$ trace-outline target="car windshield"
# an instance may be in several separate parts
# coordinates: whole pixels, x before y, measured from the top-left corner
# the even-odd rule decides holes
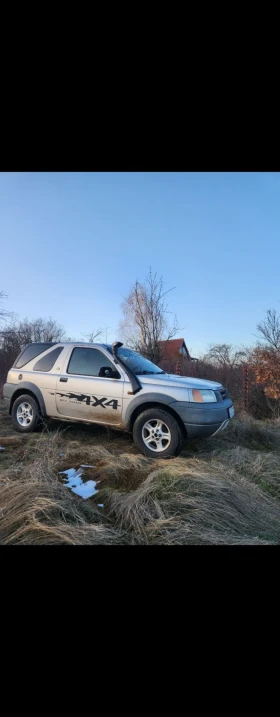
[[[117,353],[118,355],[128,367],[133,370],[136,375],[155,374],[161,374],[166,373],[160,369],[153,363],[132,349],[127,348],[123,347],[118,348]],[[112,353],[112,347],[108,346],[109,351]]]

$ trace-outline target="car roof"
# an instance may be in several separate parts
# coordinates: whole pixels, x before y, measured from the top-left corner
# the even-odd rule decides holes
[[[79,341],[75,342],[63,341],[57,341],[52,343],[50,342],[45,342],[41,341],[43,342],[32,342],[32,344],[26,344],[26,347],[33,344],[38,344],[42,345],[47,344],[45,345],[51,348],[51,347],[60,345],[71,346],[97,346],[105,348],[109,348],[109,346],[101,343],[97,343],[93,342],[94,343]]]

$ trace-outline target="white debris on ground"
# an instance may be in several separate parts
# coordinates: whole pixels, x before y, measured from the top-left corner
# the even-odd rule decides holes
[[[85,499],[91,497],[95,494],[99,492],[96,488],[96,481],[95,481],[90,480],[84,483],[83,483],[76,488],[72,488],[72,492],[76,494]]]
[[[84,468],[92,468],[96,467],[96,466],[84,464],[81,464],[81,467]]]
[[[81,476],[83,474],[83,470],[80,469],[77,471],[73,468],[63,471],[61,471],[60,474],[64,474],[68,477],[64,479],[65,483],[66,486],[70,488],[75,488],[83,483]]]
[[[99,507],[103,508],[104,506],[104,504],[98,504],[98,508]]]
[[[0,451],[4,451],[6,449],[4,447],[0,446]]]
[[[72,492],[76,494],[85,499],[91,497],[99,491],[96,488],[97,482],[92,480],[84,482],[81,476],[82,476],[84,472],[83,468],[93,467],[95,466],[89,466],[83,465],[77,470],[73,468],[63,471],[58,474],[65,475],[64,481],[64,485],[72,490]]]

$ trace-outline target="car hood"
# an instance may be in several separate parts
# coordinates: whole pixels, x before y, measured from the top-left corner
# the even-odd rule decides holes
[[[139,379],[142,385],[151,385],[170,386],[186,388],[201,388],[214,390],[218,390],[222,388],[222,384],[208,380],[201,379],[197,378],[174,375],[170,374],[157,374],[155,375],[145,375],[143,376],[139,375]]]

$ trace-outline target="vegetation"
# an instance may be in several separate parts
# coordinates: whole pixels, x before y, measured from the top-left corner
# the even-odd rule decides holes
[[[268,310],[266,320],[259,323],[257,327],[259,341],[256,347],[252,349],[249,355],[250,364],[253,371],[256,383],[262,386],[266,397],[269,408],[274,417],[280,417],[280,319],[275,310]]]
[[[5,381],[7,373],[20,352],[25,345],[32,342],[54,342],[63,340],[67,340],[64,329],[55,320],[38,318],[31,321],[25,319],[21,321],[14,317],[10,318],[10,323],[6,317],[6,321],[0,324],[0,390]]]
[[[280,416],[280,318],[275,309],[267,310],[266,319],[257,325],[257,335],[258,343],[253,348],[235,347],[230,344],[221,344],[211,345],[208,350],[198,361],[192,362],[181,356],[180,361],[181,375],[204,378],[222,383],[228,390],[236,406],[240,410],[245,407],[252,416],[257,419],[276,418]],[[174,361],[166,350],[166,342],[181,331],[175,315],[172,325],[168,322],[170,314],[166,300],[166,296],[172,289],[165,290],[163,279],[151,270],[143,284],[137,280],[123,303],[123,320],[120,327],[121,337],[129,345],[142,353],[171,374],[177,370]],[[7,311],[3,305],[5,294],[0,291],[0,397],[7,373],[23,346],[33,341],[55,341],[68,340],[64,328],[51,318],[47,319],[20,320]],[[107,335],[107,330],[100,327],[81,337],[91,342],[101,340]],[[244,367],[248,386],[248,400],[244,401]]]
[[[120,330],[125,342],[131,347],[138,351],[152,361],[158,363],[163,356],[160,353],[158,342],[162,340],[167,341],[176,335],[180,329],[176,317],[174,317],[172,326],[169,324],[167,316],[169,314],[165,296],[174,289],[165,290],[164,285],[163,278],[154,273],[150,270],[145,282],[141,284],[137,279],[129,294],[124,300],[122,306],[124,318],[120,326]]]
[[[186,442],[181,456],[167,462],[159,459],[156,463],[138,453],[130,435],[107,430],[101,427],[69,425],[54,422],[38,434],[20,435],[12,430],[10,420],[2,403],[0,407],[0,445],[6,449],[0,452],[0,544],[7,544],[214,544],[279,544],[280,537],[280,421],[258,422],[242,413],[221,436],[209,441]],[[64,486],[59,472],[69,468],[77,468],[82,464],[89,464],[88,477],[97,482],[98,493],[85,501]]]
[[[168,461],[159,460],[155,462],[139,454],[130,436],[100,427],[50,422],[38,433],[24,435],[14,432],[4,402],[0,400],[0,544],[280,544],[280,319],[275,310],[268,310],[265,321],[258,324],[258,342],[255,347],[242,349],[226,344],[210,346],[208,352],[196,363],[181,359],[182,374],[221,382],[229,390],[238,413],[227,430],[214,439],[206,441],[187,441],[179,457]],[[170,328],[167,319],[168,314],[163,281],[150,271],[145,284],[137,282],[123,304],[124,318],[122,328],[125,340],[157,363],[161,361],[157,342],[173,337],[179,330],[176,318]],[[31,341],[65,341],[65,330],[52,319],[18,320],[3,308],[4,294],[0,292],[0,392],[8,371],[22,347]],[[97,481],[98,493],[85,501],[63,485],[60,472],[86,464],[93,467],[87,469],[87,478]],[[248,386],[248,413],[243,412],[245,367]],[[101,328],[86,337],[92,341],[105,333]]]

